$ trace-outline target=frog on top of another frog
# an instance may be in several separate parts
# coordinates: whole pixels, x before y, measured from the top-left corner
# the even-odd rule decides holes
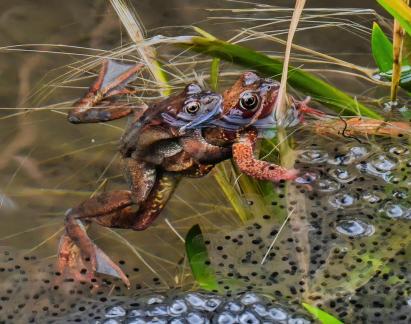
[[[182,176],[199,177],[206,175],[215,164],[232,157],[242,172],[258,179],[277,181],[295,179],[297,170],[290,170],[254,158],[253,151],[259,133],[274,126],[273,111],[278,92],[279,84],[269,79],[264,79],[251,72],[245,72],[232,87],[224,92],[223,98],[218,94],[202,90],[197,84],[190,84],[179,94],[173,95],[149,106],[146,110],[136,109],[131,102],[118,102],[122,95],[133,93],[130,83],[135,79],[139,69],[135,66],[128,66],[112,61],[106,61],[98,78],[83,98],[79,100],[69,114],[69,121],[76,123],[106,121],[120,118],[129,115],[133,116],[120,142],[120,147],[124,168],[124,174],[130,190],[116,190],[102,193],[67,211],[65,219],[65,232],[60,241],[58,266],[62,272],[72,270],[72,275],[82,268],[88,269],[88,276],[93,276],[95,271],[119,277],[129,286],[129,281],[120,268],[101,250],[92,241],[87,234],[84,225],[93,222],[108,227],[144,230],[156,219],[174,191]]]

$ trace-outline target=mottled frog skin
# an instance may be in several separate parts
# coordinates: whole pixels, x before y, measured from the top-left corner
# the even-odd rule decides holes
[[[65,233],[61,240],[59,251],[59,266],[61,271],[67,271],[76,274],[80,268],[86,268],[91,277],[95,271],[119,277],[128,285],[129,281],[119,267],[92,242],[85,231],[84,224],[94,222],[106,227],[144,230],[156,219],[174,191],[182,176],[203,177],[217,164],[232,157],[241,172],[258,179],[271,181],[290,180],[296,178],[297,172],[254,158],[253,151],[257,139],[267,129],[272,129],[275,125],[273,110],[278,93],[279,83],[269,79],[262,78],[251,72],[244,73],[235,84],[221,95],[203,90],[196,84],[190,84],[179,94],[173,95],[142,110],[122,101],[122,96],[132,93],[129,83],[136,79],[135,75],[140,70],[141,66],[128,66],[109,61],[105,62],[97,80],[83,98],[77,102],[69,114],[69,121],[73,123],[96,122],[103,122],[131,115],[130,122],[120,142],[120,150],[124,167],[124,173],[129,189],[106,192],[85,201],[76,207],[67,211]],[[291,119],[298,115],[298,102],[292,100]]]
[[[68,120],[73,123],[104,122],[130,115],[130,123],[121,139],[120,146],[124,174],[130,190],[120,190],[103,193],[82,203],[78,206],[67,211],[65,223],[65,233],[61,239],[59,250],[59,267],[61,271],[71,270],[75,276],[79,268],[89,269],[90,276],[96,271],[121,277],[126,284],[128,280],[119,268],[87,236],[84,225],[92,221],[104,226],[116,228],[128,228],[136,230],[143,230],[153,222],[171,196],[182,176],[199,176],[208,171],[208,166],[199,165],[191,158],[183,154],[183,148],[180,139],[191,134],[191,129],[200,129],[202,123],[220,116],[222,112],[222,95],[202,90],[197,84],[190,84],[180,93],[169,97],[142,110],[140,106],[135,107],[130,103],[124,103],[122,96],[132,93],[129,83],[135,79],[135,75],[141,67],[126,65],[111,61],[106,61],[96,81],[85,95],[77,102],[69,113]],[[120,69],[123,73],[116,73],[113,67]],[[77,255],[76,246],[81,254]],[[110,75],[105,74],[111,69]]]

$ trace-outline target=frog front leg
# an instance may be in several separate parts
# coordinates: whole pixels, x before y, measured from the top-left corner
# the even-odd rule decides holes
[[[125,102],[116,102],[120,96],[134,93],[132,89],[127,88],[128,84],[136,79],[138,73],[143,66],[142,64],[130,65],[124,64],[111,60],[104,60],[97,79],[91,86],[86,94],[74,104],[72,109],[68,112],[68,120],[72,123],[93,123],[110,121],[124,117],[136,111],[144,111],[145,105],[136,105]]]
[[[245,174],[257,179],[277,182],[283,180],[292,180],[296,178],[299,170],[293,169],[288,169],[268,162],[259,160],[254,157],[253,150],[258,135],[253,130],[240,135],[238,141],[232,145],[233,158],[240,171]]]
[[[203,164],[214,164],[227,159],[231,157],[232,151],[230,147],[226,147],[214,145],[207,142],[201,133],[201,129],[195,129],[192,133],[188,134],[180,139],[180,143],[183,148],[184,152],[188,153],[196,162]]]

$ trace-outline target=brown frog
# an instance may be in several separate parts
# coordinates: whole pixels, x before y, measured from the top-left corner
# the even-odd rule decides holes
[[[87,236],[84,225],[92,220],[104,226],[142,230],[149,226],[163,208],[183,175],[196,176],[208,171],[208,166],[199,165],[187,156],[179,153],[184,152],[179,140],[187,130],[200,128],[203,122],[217,117],[222,113],[222,95],[202,90],[197,84],[189,84],[181,93],[169,97],[160,102],[153,104],[143,112],[124,100],[121,96],[132,93],[132,89],[129,85],[140,67],[121,64],[113,61],[105,62],[97,80],[90,88],[83,98],[77,101],[68,115],[69,121],[73,123],[103,122],[120,118],[132,114],[131,121],[122,138],[120,150],[124,167],[124,173],[130,190],[120,190],[104,193],[88,200],[78,206],[67,211],[65,231],[60,243],[59,252],[59,267],[61,271],[74,268],[74,276],[79,267],[89,269],[91,274],[96,271],[121,277],[125,283],[129,282],[122,272]],[[119,73],[114,70],[107,74],[113,66],[123,72]],[[79,248],[81,257],[77,256],[75,246]],[[172,127],[167,120],[178,124]]]
[[[140,230],[147,228],[159,214],[170,197],[182,176],[201,177],[208,173],[215,164],[232,157],[241,171],[258,179],[274,181],[294,179],[298,171],[283,168],[267,162],[254,159],[253,148],[260,132],[273,127],[275,123],[272,112],[278,91],[279,84],[269,79],[263,79],[251,72],[247,72],[229,89],[224,94],[224,111],[221,117],[221,99],[219,95],[203,91],[196,85],[189,85],[181,94],[172,96],[146,109],[142,116],[135,116],[122,138],[120,151],[123,159],[125,174],[130,190],[121,190],[104,193],[88,200],[66,212],[66,231],[61,241],[59,252],[59,265],[61,269],[86,267],[91,275],[96,271],[120,277],[128,285],[128,280],[121,270],[95,245],[87,235],[83,223],[92,221],[104,226]],[[105,99],[103,94],[98,100],[92,99],[92,104],[82,110],[85,119],[77,118],[74,122],[86,122],[90,119],[88,111]],[[114,83],[120,93],[127,86],[127,82],[118,83]],[[110,116],[113,120],[123,113],[115,110],[115,114]],[[97,121],[99,115],[93,114],[91,122]],[[108,120],[107,114],[103,114],[102,122]],[[80,251],[80,256],[75,254],[75,245]],[[77,105],[69,116],[71,116],[78,110]],[[297,104],[291,112],[293,118]]]

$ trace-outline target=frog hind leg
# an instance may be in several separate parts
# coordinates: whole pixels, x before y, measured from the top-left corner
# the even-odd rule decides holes
[[[61,272],[67,271],[77,277],[76,273],[82,268],[87,269],[90,276],[97,272],[108,274],[121,278],[126,285],[129,285],[128,279],[117,265],[94,244],[87,234],[85,225],[93,221],[107,227],[113,227],[130,228],[131,221],[135,219],[132,215],[132,206],[142,204],[149,194],[156,182],[156,170],[153,166],[143,162],[135,161],[125,161],[126,172],[133,173],[130,180],[132,184],[130,186],[131,190],[122,190],[103,193],[85,201],[78,206],[67,211],[65,221],[65,232],[60,242],[59,250],[58,267]],[[104,224],[101,220],[106,219],[105,215],[110,222]]]
[[[158,216],[163,209],[166,204],[171,197],[177,186],[182,176],[179,174],[171,172],[164,172],[160,175],[159,175],[155,184],[149,195],[142,205],[141,204],[139,209],[135,216],[135,218],[132,225],[132,229],[140,231],[145,229],[152,224],[152,223]]]
[[[70,209],[66,212],[65,223],[65,232],[61,238],[59,246],[57,267],[60,272],[74,276],[74,279],[80,279],[82,276],[83,269],[87,270],[85,275],[86,279],[91,279],[95,272],[105,273],[122,279],[125,284],[129,285],[128,279],[119,267],[101,250],[95,245],[87,234],[86,227],[91,221],[89,221],[95,217],[123,209],[133,204],[131,197],[131,192],[126,190],[104,193],[89,199],[78,206]],[[81,218],[86,218],[86,220],[81,220]]]
[[[132,229],[138,231],[146,229],[158,216],[171,196],[179,181],[181,176],[175,173],[168,172],[164,172],[158,179],[147,198],[136,212],[133,206],[130,191],[112,192],[112,197],[116,202],[118,207],[123,206],[123,208],[107,208],[107,202],[100,205],[95,200],[103,200],[110,199],[109,194],[104,197],[99,196],[85,202],[78,207],[68,211],[66,218],[66,232],[62,237],[60,241],[58,263],[58,270],[62,273],[68,273],[78,281],[91,280],[95,272],[106,274],[119,278],[130,288],[130,283],[127,277],[124,273],[99,247],[95,245],[87,235],[84,224],[92,221],[102,226],[112,228]],[[84,276],[83,272],[83,268],[88,270]],[[119,195],[123,197],[120,204]]]
[[[250,132],[241,135],[238,141],[234,143],[232,148],[233,154],[233,158],[240,171],[247,175],[260,180],[266,180],[276,182],[283,180],[292,180],[296,178],[299,170],[285,168],[268,162],[256,159],[253,154],[253,149],[257,136],[255,132]]]
[[[98,216],[94,216],[93,221],[105,227],[113,228],[130,229],[140,231],[144,230],[151,225],[161,212],[168,201],[171,197],[179,182],[182,176],[179,174],[171,172],[164,172],[158,176],[156,181],[146,200],[140,204],[140,207],[136,210],[130,206],[113,212],[111,213]],[[91,216],[84,215],[83,217],[87,218]]]

